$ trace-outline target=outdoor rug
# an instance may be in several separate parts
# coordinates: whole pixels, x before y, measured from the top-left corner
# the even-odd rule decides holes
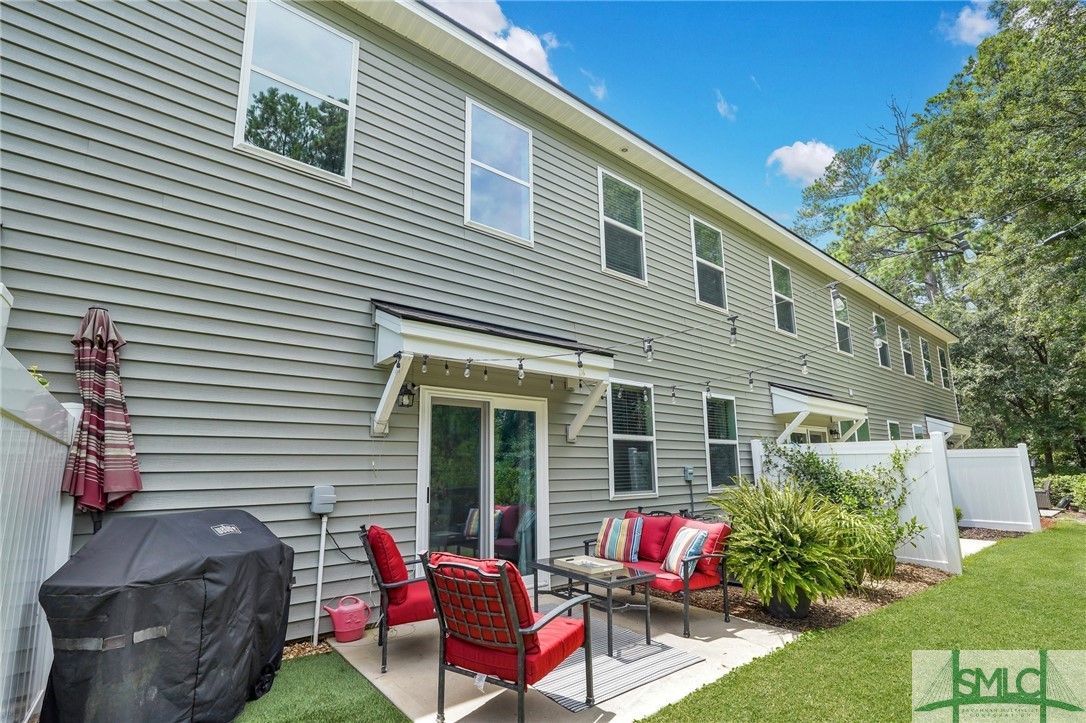
[[[597,703],[605,701],[702,661],[700,657],[655,641],[650,645],[645,644],[644,631],[636,632],[615,624],[613,628],[615,658],[607,656],[607,628],[605,615],[594,615],[591,623],[594,697]],[[534,685],[535,689],[574,713],[585,711],[586,685],[584,665],[584,648],[578,650],[547,676]],[[542,613],[553,606],[541,606]]]

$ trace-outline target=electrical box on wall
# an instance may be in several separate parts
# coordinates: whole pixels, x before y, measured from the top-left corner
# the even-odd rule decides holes
[[[685,466],[683,469],[683,476],[684,480],[688,483],[692,483],[694,479],[694,470],[693,466]]]
[[[332,513],[336,498],[334,486],[322,485],[317,485],[312,488],[311,511],[315,514],[324,515]]]

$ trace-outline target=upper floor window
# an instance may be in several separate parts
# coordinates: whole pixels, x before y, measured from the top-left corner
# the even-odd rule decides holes
[[[837,342],[837,347],[839,351],[847,354],[852,354],[851,328],[849,317],[848,301],[842,294],[834,301],[832,306],[835,322],[835,330]],[[839,310],[836,306],[840,306]]]
[[[949,363],[948,358],[948,352],[943,347],[937,348],[941,375],[941,382],[943,387],[947,389],[951,389],[951,380]]]
[[[602,253],[604,269],[642,281],[646,281],[645,264],[645,242],[643,226],[643,210],[641,189],[601,169],[599,175]]]
[[[873,323],[876,339],[876,348],[879,365],[886,368],[891,368],[891,363],[890,352],[887,337],[887,328],[885,318],[873,313]]]
[[[777,330],[796,335],[796,329],[793,294],[790,269],[770,258],[772,288],[773,289],[775,322]]]
[[[727,295],[724,262],[723,243],[723,236],[721,231],[691,216],[691,227],[695,269],[695,282],[698,301],[723,309],[727,309]]]
[[[913,357],[911,343],[911,339],[909,333],[905,328],[899,326],[899,334],[901,346],[902,360],[904,373],[910,376],[914,376]]]
[[[611,443],[611,469],[612,493],[614,497],[656,495],[654,407],[651,385],[645,385],[621,382],[611,382],[608,407]]]
[[[465,221],[469,221],[529,243],[532,239],[532,132],[468,99],[467,104],[467,140]]]
[[[898,422],[888,420],[887,423],[888,435],[890,440],[901,440],[901,435],[900,426]]]
[[[304,13],[271,0],[249,3],[243,72],[234,145],[294,167],[342,181],[350,181],[354,122],[354,103],[358,42]]]
[[[737,434],[735,404],[732,398],[704,397],[707,451],[710,489],[734,485],[733,478],[739,475],[738,439]]]
[[[920,344],[923,368],[924,378],[927,382],[934,384],[934,373],[930,349],[928,342],[925,338],[920,337]]]

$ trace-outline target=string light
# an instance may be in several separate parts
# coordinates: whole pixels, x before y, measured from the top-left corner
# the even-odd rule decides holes
[[[473,360],[472,358],[468,358],[465,364],[464,370],[463,374],[465,378],[470,378],[471,374],[471,367]]]
[[[524,368],[524,358],[518,358],[518,371],[517,375],[518,379],[518,386],[522,386],[525,375]]]
[[[489,374],[488,373],[488,368],[485,364],[484,367],[483,378],[484,382],[488,381]]]
[[[448,361],[447,359],[444,363],[444,372],[445,376],[449,376],[450,374],[450,370]]]
[[[833,304],[834,311],[840,312],[845,310],[845,302],[836,287],[839,282],[834,282],[830,284],[830,294]]]
[[[971,314],[978,312],[978,307],[968,294],[963,294],[962,299],[965,305],[966,312]]]
[[[674,384],[671,388],[671,403],[676,405],[677,401],[676,391],[676,387]]]
[[[754,391],[754,370],[749,370],[748,373],[748,387],[749,391]]]
[[[423,359],[421,369],[421,373],[426,374],[428,370],[428,366],[429,354],[423,355]]]
[[[401,368],[402,353],[398,350],[394,355],[396,360],[395,367],[397,370]]]
[[[643,349],[646,356],[646,362],[651,363],[653,360],[653,339],[647,337],[643,339]]]
[[[874,346],[876,350],[880,350],[883,346],[885,342],[881,337],[877,325],[872,325],[870,329],[871,334],[873,339]]]
[[[738,315],[727,318],[731,325],[729,336],[729,344],[733,347],[737,345],[737,323]]]
[[[801,365],[801,373],[804,375],[808,375],[809,371],[807,355],[809,354],[805,353],[800,355]]]
[[[976,263],[977,255],[976,251],[972,249],[968,241],[963,241],[958,244],[958,248],[962,250],[963,260],[968,264]]]
[[[622,400],[623,396],[623,388],[620,386],[618,386],[616,396],[618,400]]]
[[[549,389],[553,391],[554,389],[554,380],[553,376],[550,376],[549,383]]]
[[[583,380],[579,379],[578,382],[578,391],[583,390]]]
[[[648,394],[647,387],[642,389],[642,398],[643,402],[647,402],[648,400]]]
[[[705,384],[705,395],[707,399],[712,399],[712,392],[710,382],[708,379]]]
[[[582,351],[576,352],[577,364],[579,375],[583,378],[585,375],[584,365],[582,359]]]

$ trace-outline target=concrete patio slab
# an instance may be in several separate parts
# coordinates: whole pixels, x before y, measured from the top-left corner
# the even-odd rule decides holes
[[[990,546],[995,545],[997,541],[987,540],[960,539],[961,552],[963,557],[973,554]]]
[[[652,605],[652,639],[702,657],[704,661],[606,701],[576,715],[531,688],[526,696],[526,718],[531,721],[631,722],[670,705],[735,668],[780,647],[794,639],[799,633],[735,618],[725,624],[722,614],[691,607],[691,639],[682,638],[682,604],[653,598]],[[332,643],[336,650],[412,720],[430,722],[436,720],[438,627],[436,621],[395,627],[390,634],[388,673],[380,674],[380,649],[376,644],[376,631],[370,630],[363,639],[350,643]],[[469,677],[451,674],[446,676],[446,721],[504,721],[516,718],[517,694],[489,684],[480,692]],[[634,630],[643,630],[643,614],[638,612],[616,613],[615,623]],[[599,612],[593,618],[593,625],[606,625],[605,617]]]

